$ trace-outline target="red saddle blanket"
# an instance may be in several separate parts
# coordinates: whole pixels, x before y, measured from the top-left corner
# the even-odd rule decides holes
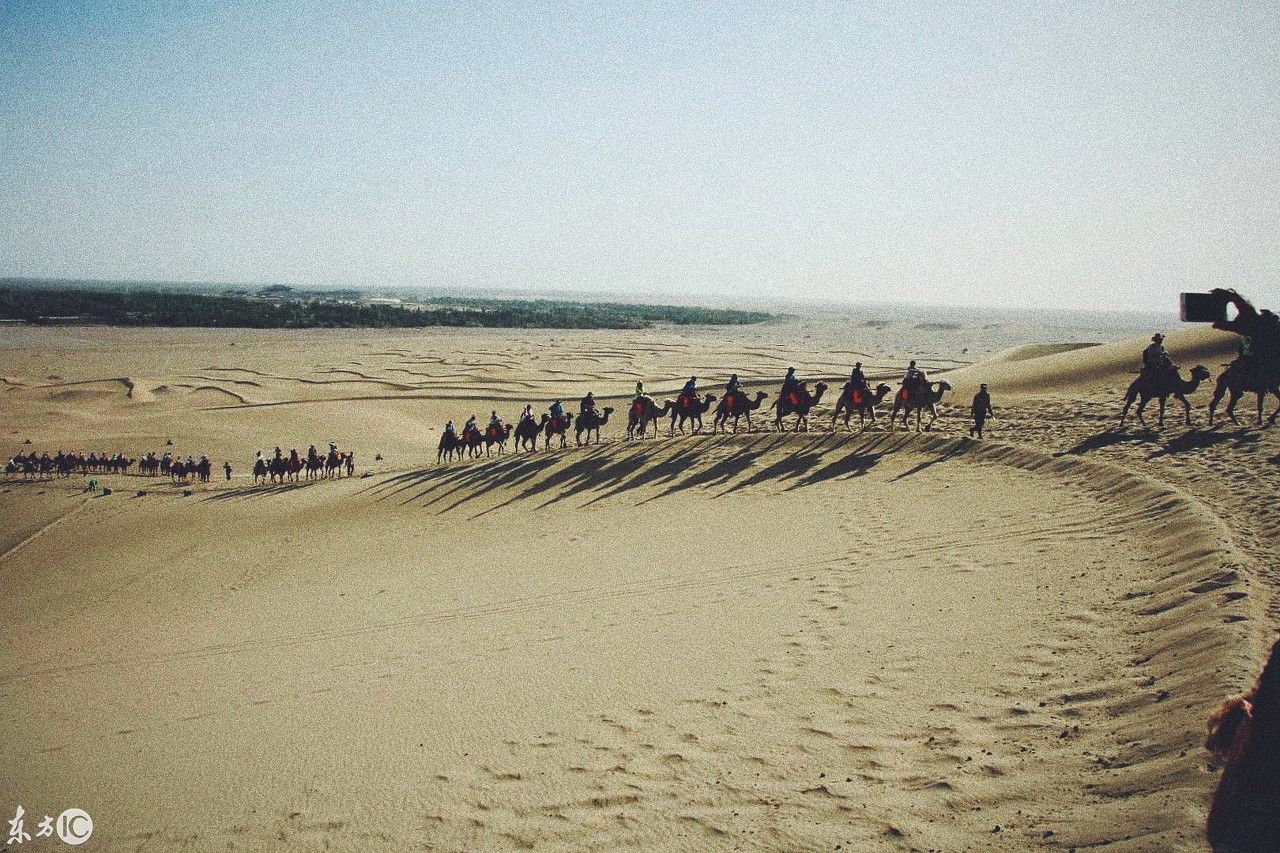
[[[851,401],[854,406],[860,406],[863,402],[863,395],[861,391],[855,388],[851,393]]]

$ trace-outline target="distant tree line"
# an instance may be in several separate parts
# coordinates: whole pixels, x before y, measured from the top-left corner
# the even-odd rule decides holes
[[[364,304],[326,299],[276,299],[247,296],[137,290],[114,292],[76,288],[32,288],[0,286],[0,319],[40,323],[67,322],[132,326],[264,328],[411,328],[441,326],[468,327],[642,329],[657,323],[713,325],[739,325],[763,322],[773,316],[768,313],[682,306],[594,303],[547,300],[519,300],[437,297],[427,306]]]

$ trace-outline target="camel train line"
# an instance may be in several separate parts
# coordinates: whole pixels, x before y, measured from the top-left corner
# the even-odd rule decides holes
[[[515,426],[502,421],[495,411],[486,427],[481,428],[473,415],[459,433],[449,421],[439,438],[437,463],[505,454],[510,442],[516,451],[532,452],[539,449],[550,450],[556,438],[561,449],[567,447],[567,435],[572,428],[576,446],[600,442],[600,429],[608,423],[616,410],[612,406],[596,407],[593,394],[586,395],[577,414],[565,411],[559,400],[537,418],[528,404]],[[752,412],[758,412],[770,395],[767,391],[748,392],[733,375],[721,395],[698,392],[694,376],[676,396],[659,403],[639,386],[628,406],[625,440],[637,440],[659,435],[662,419],[668,419],[668,435],[703,432],[705,416],[710,412],[712,434],[737,432],[744,418],[747,431],[753,430]],[[913,361],[892,404],[890,431],[900,416],[903,427],[909,427],[911,414],[915,415],[917,431],[930,428],[938,416],[937,404],[951,387],[946,381],[931,382]],[[810,415],[830,387],[818,381],[810,392],[807,383],[796,378],[792,368],[771,405],[773,429],[788,430],[788,418],[795,416],[792,432],[808,431]],[[860,429],[877,420],[877,408],[893,390],[882,382],[872,390],[858,363],[841,390],[830,422],[833,427],[842,416],[845,427],[852,432],[851,417],[857,413]],[[921,423],[924,412],[931,414],[928,424]]]
[[[536,421],[528,405],[514,428],[494,416],[483,431],[471,419],[460,435],[453,431],[451,421],[440,439],[437,463],[505,453],[509,439],[514,433],[516,450],[536,451],[541,436],[544,450],[550,450],[553,438],[559,438],[559,448],[567,447],[567,431],[573,426],[577,445],[600,441],[600,428],[609,422],[613,407],[596,410],[593,394],[587,395],[577,416],[563,410],[559,400]],[[662,419],[668,419],[668,435],[702,432],[704,415],[712,411],[712,434],[736,432],[745,417],[747,431],[754,429],[751,412],[758,412],[770,393],[745,391],[734,374],[721,395],[698,393],[694,376],[674,398],[665,399],[661,405],[639,385],[627,409],[626,440],[634,440],[658,436]],[[837,397],[830,424],[833,429],[840,420],[852,432],[851,416],[857,412],[860,430],[877,421],[877,408],[892,394],[889,429],[909,428],[914,414],[916,431],[930,430],[938,417],[938,404],[952,387],[946,380],[932,381],[912,361],[896,393],[882,381],[873,390],[858,363]],[[1143,355],[1143,367],[1125,392],[1119,423],[1123,426],[1136,402],[1135,417],[1145,425],[1145,408],[1152,399],[1158,402],[1158,424],[1162,426],[1169,397],[1182,404],[1186,426],[1192,426],[1189,396],[1213,375],[1204,365],[1196,365],[1184,379],[1163,348],[1163,335],[1155,335]],[[1213,426],[1217,405],[1227,396],[1226,416],[1239,425],[1234,409],[1243,393],[1257,394],[1257,422],[1261,425],[1266,394],[1274,394],[1280,401],[1280,365],[1256,353],[1234,359],[1219,376],[1208,408],[1209,424]],[[782,388],[769,406],[774,430],[788,430],[786,419],[795,416],[792,432],[808,431],[809,417],[829,389],[827,383],[818,381],[811,390],[789,370]],[[1280,414],[1280,405],[1267,419],[1273,425]]]
[[[139,458],[132,458],[122,453],[66,452],[59,450],[52,454],[32,452],[16,455],[7,461],[4,470],[7,475],[21,475],[23,479],[49,479],[74,475],[103,474],[128,475],[136,464],[138,476],[167,477],[180,484],[190,480],[208,483],[211,478],[212,464],[207,456],[203,455],[197,460],[190,456],[184,460],[167,451],[159,456],[150,451]]]
[[[275,448],[272,457],[266,458],[260,450],[256,455],[252,470],[254,484],[272,484],[295,483],[305,476],[307,481],[354,475],[355,463],[354,451],[339,452],[336,443],[330,443],[327,455],[318,452],[314,444],[310,446],[305,456],[301,456],[296,448],[291,449],[287,458],[280,447]]]

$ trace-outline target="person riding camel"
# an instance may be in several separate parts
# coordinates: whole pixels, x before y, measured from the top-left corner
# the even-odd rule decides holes
[[[596,404],[593,392],[589,392],[580,400],[580,415],[595,414]]]
[[[697,377],[692,375],[682,388],[681,395],[685,407],[693,407],[697,402]]]
[[[496,410],[491,410],[491,416],[488,425],[488,429],[500,430],[502,425],[501,421],[497,414]]]
[[[926,382],[926,374],[918,368],[916,360],[911,360],[901,382],[899,397],[904,400],[909,399],[911,395],[917,393],[919,388]]]
[[[782,389],[782,397],[788,401],[793,406],[798,405],[800,399],[800,395],[804,390],[804,384],[796,375],[794,367],[788,367],[786,374],[784,377]]]
[[[478,432],[477,421],[477,417],[474,413],[465,423],[462,433],[464,439],[474,432]]]
[[[741,385],[737,374],[733,373],[726,384],[725,388],[724,405],[731,408],[733,404],[733,395],[741,392]]]
[[[851,370],[849,381],[850,393],[850,402],[855,406],[860,406],[870,394],[869,384],[862,369],[862,362],[858,361]]]
[[[564,415],[563,400],[557,400],[548,408],[553,422],[557,424],[563,423]]]
[[[1157,333],[1151,337],[1152,343],[1143,350],[1142,356],[1143,366],[1141,372],[1152,378],[1164,378],[1173,367],[1172,363],[1163,345],[1164,335]]]
[[[635,392],[634,397],[638,400],[646,396],[647,396],[642,381],[637,381],[635,385]]]
[[[868,387],[868,381],[862,369],[862,362],[858,361],[851,370],[849,381],[854,388],[865,391]]]
[[[532,421],[534,417],[532,404],[526,404],[521,414],[521,422],[528,420]]]
[[[1237,316],[1233,319],[1214,322],[1213,328],[1238,334],[1240,338],[1238,354],[1242,359],[1274,366],[1280,361],[1280,317],[1266,309],[1258,310],[1234,290],[1216,289],[1211,292],[1236,308]]]
[[[452,437],[456,436],[456,428],[454,423],[450,418],[444,427],[444,434]]]

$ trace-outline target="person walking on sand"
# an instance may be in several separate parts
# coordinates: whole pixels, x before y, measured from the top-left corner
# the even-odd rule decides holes
[[[229,461],[224,461],[224,466],[225,477],[226,481],[230,481],[232,477],[232,467]]]
[[[987,383],[982,383],[979,390],[972,400],[971,411],[974,423],[969,432],[970,437],[983,438],[983,430],[985,422],[988,416],[994,416],[994,411],[992,406]]]

